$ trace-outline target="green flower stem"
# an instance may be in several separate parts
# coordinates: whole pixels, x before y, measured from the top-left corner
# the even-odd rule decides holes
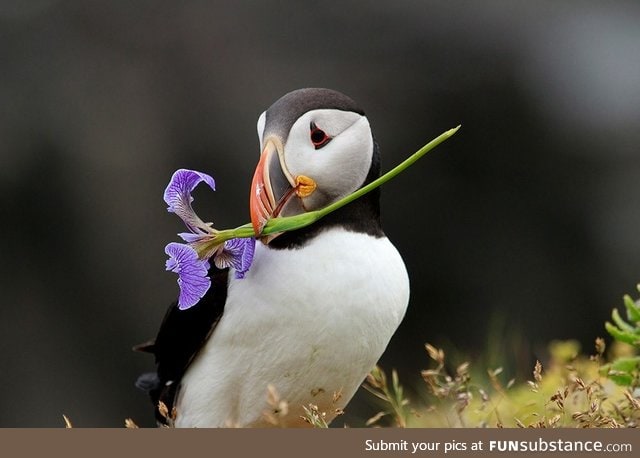
[[[346,205],[390,180],[406,169],[427,153],[456,133],[460,127],[460,125],[443,133],[422,147],[404,161],[374,181],[332,204],[319,210],[288,217],[276,217],[269,220],[262,231],[261,236],[304,228],[332,212]],[[217,245],[234,238],[247,238],[255,236],[253,226],[249,223],[233,229],[218,231],[214,241]]]

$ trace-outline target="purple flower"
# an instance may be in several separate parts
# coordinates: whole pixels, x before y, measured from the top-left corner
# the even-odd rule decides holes
[[[166,262],[166,270],[174,272],[178,274],[178,284],[180,288],[180,293],[178,301],[178,307],[182,310],[188,309],[197,303],[201,299],[211,286],[211,282],[208,276],[209,262],[200,260],[195,250],[188,245],[172,242],[165,247],[165,253],[170,257]]]
[[[190,203],[194,200],[191,193],[199,183],[205,182],[215,191],[215,183],[212,177],[206,174],[192,170],[180,169],[174,173],[164,193],[164,199],[168,206],[167,210],[179,216],[190,231],[178,234],[187,244],[171,242],[166,246],[165,251],[170,257],[166,263],[166,269],[177,273],[180,290],[178,305],[182,311],[196,305],[212,285],[208,273],[210,266],[208,261],[211,257],[218,268],[234,268],[236,279],[244,278],[252,263],[256,239],[237,238],[225,241],[223,245],[216,245],[215,240],[218,233],[211,224],[203,222],[194,211]]]
[[[215,192],[215,183],[212,177],[203,173],[186,169],[178,169],[173,175],[164,193],[164,199],[168,206],[167,210],[174,213],[180,217],[193,234],[206,233],[211,232],[211,225],[203,222],[196,214],[191,205],[194,200],[191,193],[199,183],[204,182],[209,185]]]
[[[240,279],[244,278],[251,265],[254,253],[255,245],[255,238],[235,238],[225,242],[223,250],[215,256],[214,260],[215,266],[221,269],[231,267],[235,268],[235,278]]]

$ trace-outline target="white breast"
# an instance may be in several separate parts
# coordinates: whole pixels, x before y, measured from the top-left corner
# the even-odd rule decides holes
[[[270,383],[290,406],[289,425],[298,424],[303,405],[314,403],[329,413],[346,404],[383,352],[404,315],[409,300],[409,281],[402,259],[387,238],[377,238],[336,228],[322,233],[302,249],[276,250],[257,244],[253,265],[244,280],[231,279],[224,314],[213,334],[183,378],[177,405],[177,427],[261,426],[267,406],[267,387]],[[343,395],[337,405],[333,405],[333,393],[341,389]]]

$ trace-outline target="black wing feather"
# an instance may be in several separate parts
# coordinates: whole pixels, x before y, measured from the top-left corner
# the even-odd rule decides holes
[[[171,413],[181,380],[186,370],[215,328],[223,313],[227,296],[228,278],[228,269],[219,269],[212,265],[209,271],[212,284],[209,290],[196,306],[186,310],[179,310],[175,301],[165,315],[155,341],[141,345],[138,349],[155,354],[157,369],[157,377],[154,384],[149,381],[150,374],[143,374],[140,378],[145,378],[144,383],[138,383],[138,387],[146,387],[150,395],[155,408],[156,418],[163,423],[168,422],[158,411],[159,400],[163,402]]]

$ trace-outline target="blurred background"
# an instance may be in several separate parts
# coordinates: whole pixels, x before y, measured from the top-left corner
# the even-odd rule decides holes
[[[81,427],[121,427],[126,416],[143,426],[153,426],[150,402],[132,385],[138,374],[153,368],[151,356],[131,353],[131,346],[154,336],[167,306],[177,294],[176,276],[164,271],[164,247],[182,228],[179,219],[167,212],[161,194],[175,168],[204,170],[216,177],[218,192],[196,192],[196,209],[222,229],[248,222],[248,188],[259,153],[255,125],[258,115],[285,92],[302,87],[331,87],[350,95],[364,107],[381,147],[385,171],[446,129],[462,124],[460,132],[383,189],[384,228],[405,259],[413,285],[409,312],[380,363],[386,370],[395,367],[410,390],[419,390],[419,371],[429,364],[423,343],[430,342],[482,369],[503,365],[508,376],[528,378],[535,358],[544,360],[549,340],[577,338],[588,353],[596,336],[604,336],[603,323],[640,280],[640,6],[637,2],[559,1],[419,1],[369,2],[354,0],[308,3],[293,1],[142,1],[0,0],[0,360],[0,427],[60,427],[63,413]],[[361,390],[338,423],[358,426],[375,411],[370,395]]]

